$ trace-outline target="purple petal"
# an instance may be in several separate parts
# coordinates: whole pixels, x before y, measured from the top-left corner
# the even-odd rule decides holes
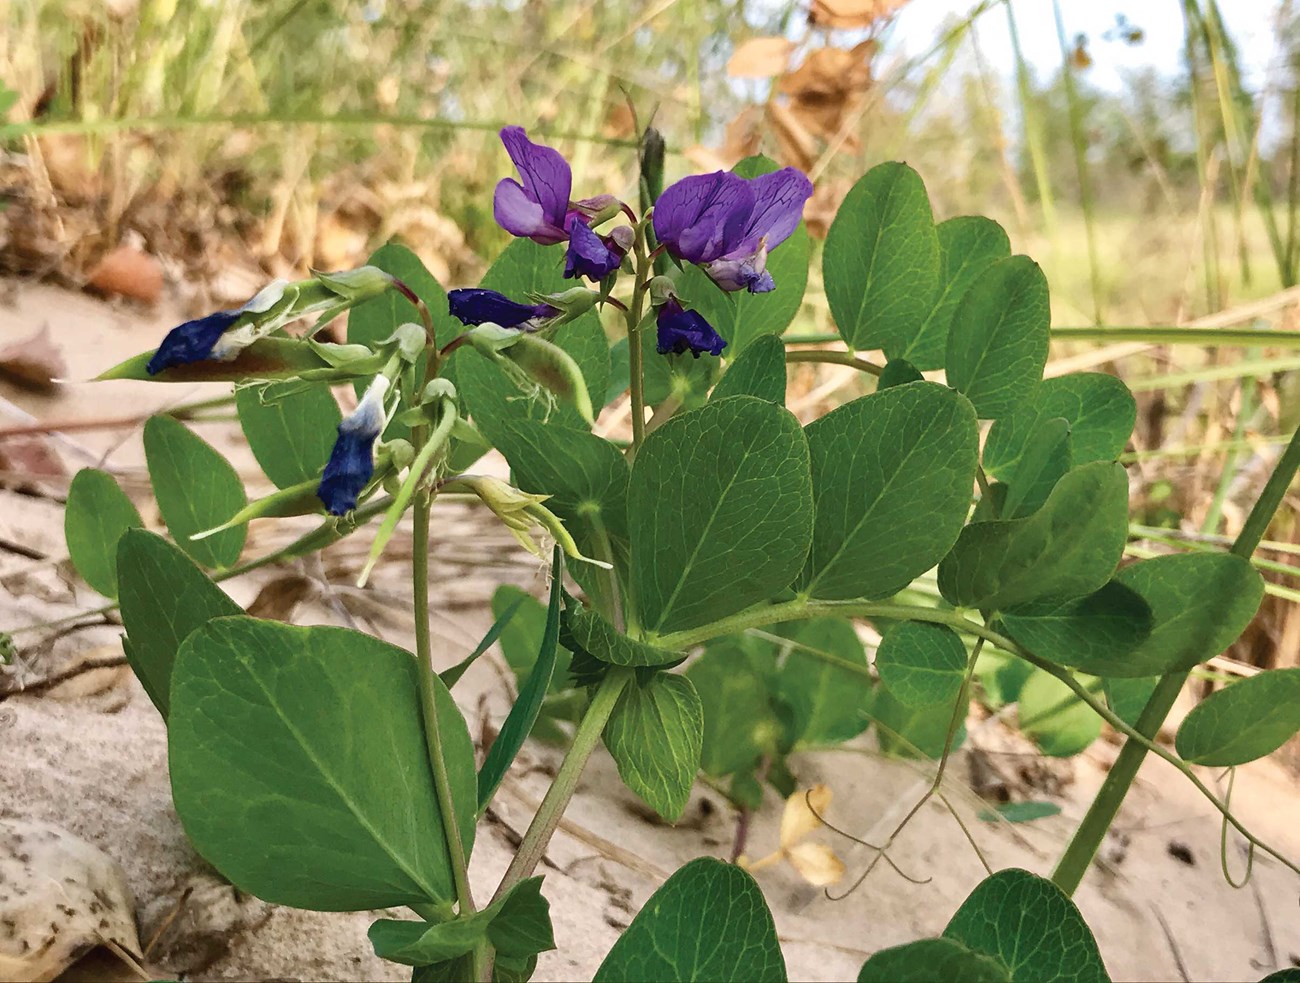
[[[523,189],[530,198],[540,205],[546,222],[561,229],[568,208],[571,191],[572,179],[570,166],[561,154],[552,148],[530,142],[523,127],[511,126],[500,130],[501,140],[520,174]]]
[[[661,354],[683,354],[688,351],[698,358],[700,354],[721,355],[727,343],[698,311],[684,309],[678,300],[671,298],[657,312],[657,351]]]
[[[710,262],[735,249],[743,239],[746,223],[754,208],[754,194],[745,180],[729,172],[720,171],[707,175],[695,175],[683,179],[666,189],[655,204],[653,223],[656,236],[677,258],[696,263]]]
[[[569,240],[564,277],[569,278],[584,276],[595,282],[599,282],[620,266],[624,252],[611,247],[613,240],[607,240],[594,232],[575,214],[568,223]]]
[[[801,220],[805,204],[814,191],[811,181],[799,169],[789,167],[752,179],[748,183],[755,196],[755,203],[746,226],[743,242],[737,247],[737,251],[751,252],[757,249],[760,239],[765,237],[768,250],[773,249],[790,236]]]
[[[480,288],[468,288],[448,291],[449,313],[467,325],[477,325],[485,323],[494,323],[507,328],[513,328],[533,318],[554,316],[559,311],[549,305],[528,305],[515,302],[499,292]]]
[[[775,286],[774,280],[760,262],[760,258],[765,262],[766,254],[762,253],[761,257],[757,255],[740,258],[723,258],[703,265],[702,269],[719,288],[728,292],[747,290],[751,293],[759,293],[771,291]]]
[[[547,221],[542,206],[530,198],[524,188],[512,179],[506,178],[498,182],[494,196],[494,216],[498,224],[511,235],[532,239],[542,245],[549,245],[563,241],[565,236],[563,230]]]
[[[202,361],[208,358],[221,335],[237,321],[245,311],[241,309],[217,311],[204,317],[186,322],[170,330],[146,366],[147,374],[154,375],[170,367]]]
[[[317,495],[331,515],[342,515],[355,509],[359,496],[374,474],[373,445],[377,435],[367,432],[349,431],[345,421],[339,425],[337,438],[317,489]]]

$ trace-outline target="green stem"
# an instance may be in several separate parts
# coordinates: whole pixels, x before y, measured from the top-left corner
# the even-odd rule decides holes
[[[1189,672],[1175,672],[1162,676],[1136,723],[1126,742],[1057,866],[1052,879],[1066,894],[1072,894],[1078,886],[1119,810],[1149,749],[1174,763],[1204,791],[1208,792],[1181,761],[1152,743],[1172,708],[1188,677]],[[1248,559],[1258,546],[1300,466],[1300,435],[1299,431],[1288,445],[1232,547],[1233,553]],[[1251,843],[1257,842],[1243,830],[1223,807],[1219,809]]]
[[[803,350],[799,351],[786,351],[786,363],[824,363],[848,366],[877,377],[881,375],[883,367],[858,357],[853,352],[830,350]]]
[[[553,782],[548,790],[492,900],[499,900],[513,886],[532,874],[540,860],[574,792],[586,763],[600,740],[605,726],[623,689],[632,677],[633,671],[625,668],[611,667],[597,687]]]
[[[656,637],[648,636],[647,641],[669,648],[683,649],[716,637],[789,620],[801,620],[825,615],[921,621],[942,624],[984,640],[1002,650],[1021,658],[1058,679],[1114,729],[1130,739],[1120,757],[1133,746],[1152,752],[1178,769],[1247,841],[1268,853],[1290,869],[1300,873],[1300,867],[1249,833],[1228,809],[1194,774],[1186,763],[1154,742],[1141,728],[1146,711],[1136,727],[1130,726],[1100,701],[1068,670],[1035,654],[1005,635],[967,618],[961,612],[907,604],[855,601],[821,601],[796,599],[791,601],[748,610],[701,628]],[[1295,457],[1290,473],[1300,464],[1300,446],[1299,442],[1293,446]],[[1260,501],[1269,499],[1277,475],[1276,471]],[[1286,491],[1286,483],[1280,483],[1277,499]],[[1103,825],[1097,838],[1098,845],[1107,827]]]
[[[652,273],[652,266],[647,257],[645,245],[644,228],[639,228],[634,249],[636,259],[632,300],[625,315],[628,341],[633,442],[628,451],[628,460],[633,460],[646,435],[643,352],[640,334],[647,280]]]

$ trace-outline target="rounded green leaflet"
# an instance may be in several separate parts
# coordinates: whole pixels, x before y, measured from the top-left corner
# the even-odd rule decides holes
[[[807,554],[812,530],[812,494],[807,441],[795,417],[781,407],[749,395],[716,401],[673,418],[646,437],[634,464],[628,504],[631,550],[632,589],[643,626],[652,635],[702,626],[771,597],[795,580]]]
[[[1114,460],[1124,450],[1136,418],[1136,401],[1122,379],[1105,373],[1072,373],[1043,380],[1033,400],[1003,418],[996,420],[990,429],[983,453],[983,465],[991,475],[1013,484],[1034,434],[1048,419],[1063,418],[1068,423],[1071,441],[1071,464],[1076,466],[1098,460]]]
[[[923,371],[944,368],[947,340],[955,312],[967,289],[994,263],[1011,255],[1008,235],[996,221],[980,216],[958,216],[939,223],[936,230],[940,252],[939,288],[926,318],[919,329],[900,352],[889,352],[891,360],[903,358]]]
[[[1264,597],[1264,581],[1248,560],[1233,554],[1189,553],[1155,557],[1126,567],[1116,574],[1116,581],[1140,594],[1152,610],[1152,630],[1139,647],[1127,656],[1120,671],[1113,667],[1105,674],[1116,676],[1141,677],[1188,670],[1226,650],[1245,629],[1255,615]]]
[[[226,459],[210,445],[178,421],[168,416],[153,416],[146,422],[143,435],[145,453],[154,494],[166,525],[177,545],[201,565],[211,568],[228,568],[237,561],[247,535],[247,527],[242,525],[199,540],[190,537],[225,523],[247,504],[246,494],[238,475]]]
[[[144,523],[137,509],[109,473],[86,467],[75,475],[69,487],[64,518],[65,539],[72,562],[77,571],[92,588],[107,598],[118,597],[118,579],[116,563],[118,541],[128,529],[142,527]]]
[[[894,358],[889,360],[881,371],[877,381],[877,392],[900,385],[923,380],[925,376],[911,362],[900,358]]]
[[[919,757],[939,759],[943,754],[948,732],[954,718],[954,705],[909,706],[899,701],[885,685],[878,685],[872,692],[869,711],[881,751],[886,754],[904,757]],[[956,750],[964,743],[966,732],[964,711],[959,713],[957,728],[952,739],[951,750]]]
[[[716,983],[785,983],[786,969],[772,916],[760,889],[752,876],[741,868],[710,858],[699,858],[680,868],[654,893],[614,945],[595,974],[593,983],[632,983],[651,980],[666,983],[706,980]]]
[[[976,469],[978,430],[970,402],[951,389],[931,382],[912,382],[856,399],[835,409],[807,426],[815,506],[812,548],[795,589],[804,595],[822,599],[879,599],[893,595],[940,560],[955,543],[966,517]]]
[[[603,738],[625,784],[670,823],[676,821],[685,808],[700,765],[703,734],[703,709],[700,697],[688,677],[655,671],[647,680],[637,679],[625,687],[606,726]]]
[[[769,641],[742,636],[728,636],[711,642],[701,656],[689,665],[686,674],[701,697],[704,714],[703,740],[701,766],[705,773],[716,778],[753,769],[763,755],[774,752],[784,736],[784,729],[772,700],[777,673],[775,648]]]
[[[1079,598],[1103,587],[1119,563],[1127,536],[1128,480],[1120,464],[1096,462],[1071,470],[1057,484],[1040,510],[1025,518],[976,522],[965,527],[952,550],[939,564],[938,583],[942,596],[954,606],[1002,610],[1038,601]]]
[[[840,334],[852,350],[883,349],[891,357],[906,350],[926,321],[939,286],[940,268],[939,240],[924,183],[917,172],[901,162],[879,164],[858,181],[843,200],[827,233],[822,265],[827,299]]]
[[[976,952],[953,940],[943,938],[923,939],[882,950],[872,955],[863,965],[857,979],[859,983],[936,983],[1009,983],[1010,977],[1005,966],[996,958]]]
[[[967,395],[981,419],[997,419],[1012,413],[1032,400],[1041,381],[1048,354],[1050,329],[1049,287],[1041,268],[1027,256],[1017,255],[996,262],[985,270],[967,291],[955,311],[948,338],[945,364],[948,383]]]
[[[1180,756],[1190,763],[1219,767],[1238,765],[1266,756],[1279,748],[1300,730],[1300,668],[1285,668],[1266,671],[1229,685],[1213,694],[1195,707],[1184,720],[1176,735],[1176,748]]]
[[[172,676],[168,742],[173,797],[178,815],[197,850],[237,887],[270,902],[318,910],[359,910],[454,900],[455,894],[443,831],[443,820],[427,759],[414,659],[409,653],[362,633],[330,627],[303,628],[244,617],[218,618],[192,634],[181,648]],[[466,855],[473,844],[476,809],[474,750],[466,725],[445,687],[435,678],[435,697],[447,769]]]
[[[1076,906],[1065,893],[1049,881],[1021,869],[1000,870],[980,883],[961,905],[943,932],[943,937],[960,943],[975,951],[995,957],[1008,969],[1012,983],[1108,983],[1109,978],[1093,935]]]
[[[1154,621],[1151,608],[1141,594],[1117,580],[1112,580],[1092,594],[1064,601],[1038,602],[1007,609],[1000,616],[1006,633],[1034,653],[1055,663],[1098,675],[1120,677],[1147,676],[1153,671],[1135,657],[1150,635]]]
[[[1089,746],[1100,736],[1102,719],[1067,686],[1057,678],[1037,668],[1025,683],[1019,695],[1018,706],[1018,717],[1020,729],[1035,742],[1044,754],[1056,757],[1068,757],[1079,753]],[[1081,677],[1081,681],[1087,682],[1089,677]]]
[[[960,693],[968,660],[967,651],[960,637],[947,626],[918,622],[902,622],[892,626],[885,632],[876,654],[875,665],[883,683],[898,701],[907,707],[926,707],[944,704],[951,706]]]
[[[310,386],[283,393],[277,392],[277,385],[240,387],[236,391],[236,402],[240,423],[250,448],[263,471],[277,487],[284,489],[319,477],[330,456],[342,417],[337,403],[326,386]]]

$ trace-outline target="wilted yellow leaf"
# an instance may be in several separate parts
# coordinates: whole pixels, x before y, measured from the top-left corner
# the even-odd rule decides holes
[[[780,831],[780,845],[782,850],[789,850],[809,834],[823,825],[818,815],[824,815],[832,799],[832,792],[828,785],[820,784],[808,790],[797,790],[787,800],[783,814]]]
[[[815,886],[825,887],[838,882],[845,872],[845,866],[829,846],[817,843],[801,843],[785,851],[787,858],[802,878]]]

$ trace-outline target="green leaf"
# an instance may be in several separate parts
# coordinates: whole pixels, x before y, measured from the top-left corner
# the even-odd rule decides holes
[[[1054,803],[1043,801],[1003,802],[988,810],[984,810],[979,813],[979,819],[988,822],[995,822],[1002,820],[1012,823],[1023,823],[1051,817],[1061,813],[1061,807]]]
[[[556,666],[560,623],[563,569],[561,548],[557,545],[553,551],[550,598],[539,652],[530,670],[527,682],[521,685],[518,696],[499,732],[488,751],[478,776],[478,814],[485,809],[532,729],[551,684]]]
[[[675,822],[683,812],[700,765],[703,733],[703,711],[700,698],[690,680],[684,676],[655,672],[645,681],[638,679],[624,688],[604,731],[604,741],[625,784],[669,822]]]
[[[999,610],[1042,600],[1078,598],[1101,588],[1115,571],[1127,538],[1128,481],[1124,469],[1118,464],[1095,462],[1069,472],[1058,483],[1042,507],[1028,518],[979,522],[966,526],[949,554],[939,563],[938,582],[943,597],[955,606]]]
[[[75,475],[69,488],[64,517],[65,538],[73,565],[84,580],[99,593],[114,600],[118,595],[118,580],[116,564],[118,542],[127,529],[143,527],[143,520],[134,505],[109,474],[92,468],[84,468]]]
[[[1151,633],[1153,620],[1150,606],[1138,592],[1114,579],[1097,591],[1082,598],[1034,603],[1006,610],[1001,617],[1006,633],[1034,653],[1060,665],[1070,666],[1095,675],[1136,676],[1131,658]]]
[[[1062,417],[1042,421],[1026,443],[1012,478],[1003,486],[1006,490],[998,509],[998,517],[1004,519],[1020,518],[1030,515],[1042,506],[1059,480],[1069,471],[1071,464],[1071,437],[1069,423]]]
[[[902,163],[885,163],[872,168],[846,195],[828,232],[823,255],[823,272],[827,299],[840,334],[852,350],[883,348],[888,356],[901,355],[915,340],[927,318],[940,281],[940,245],[924,183],[913,169]]]
[[[1292,968],[1288,967],[1274,972],[1263,978],[1259,983],[1300,983],[1300,968]]]
[[[923,757],[938,760],[942,755],[954,712],[953,705],[908,706],[897,700],[887,686],[880,685],[873,690],[868,713],[876,727],[877,739],[882,753],[902,757]],[[966,732],[963,711],[951,745],[954,751],[964,743]]]
[[[738,395],[750,395],[784,406],[787,379],[784,344],[776,336],[761,336],[752,342],[739,357],[729,360],[725,373],[712,392],[710,398],[716,400]]]
[[[881,372],[877,382],[876,392],[913,382],[923,381],[924,377],[921,371],[909,362],[900,358],[895,358],[888,361]]]
[[[864,964],[857,978],[858,983],[972,983],[1008,983],[1010,977],[1005,966],[996,958],[978,953],[948,938],[923,939],[882,950],[872,955]]]
[[[597,611],[575,603],[565,607],[562,622],[562,635],[575,651],[581,651],[602,662],[618,666],[643,668],[664,666],[679,662],[684,658],[683,653],[666,649],[633,639],[619,631]]]
[[[875,665],[882,682],[900,703],[908,707],[952,706],[961,692],[969,656],[960,637],[951,629],[943,625],[908,621],[893,625],[886,630],[876,653]]]
[[[710,642],[703,655],[692,663],[686,673],[700,695],[704,716],[704,724],[701,766],[705,773],[717,778],[752,769],[762,756],[776,750],[784,731],[771,701],[776,679],[776,654],[770,642],[736,635]]]
[[[630,983],[651,980],[665,982],[707,980],[716,983],[760,983],[786,980],[786,971],[773,919],[758,885],[747,871],[711,858],[698,858],[679,869],[654,893],[610,951],[596,973],[593,983]]]
[[[1125,660],[1123,672],[1112,669],[1108,675],[1139,677],[1187,670],[1225,651],[1253,619],[1264,597],[1264,580],[1247,560],[1232,554],[1192,553],[1155,557],[1126,567],[1115,576],[1118,582],[1138,592],[1151,608],[1153,623],[1149,637]]]
[[[938,224],[936,228],[940,258],[939,289],[919,330],[897,354],[891,353],[891,358],[904,358],[923,371],[944,368],[947,341],[958,305],[970,287],[995,263],[1011,255],[1007,233],[993,220],[979,216],[959,216]]]
[[[803,746],[833,745],[848,740],[865,730],[869,722],[865,712],[871,686],[865,650],[851,622],[835,618],[819,618],[795,623],[782,633],[792,642],[777,677],[777,696],[791,707],[793,718],[790,737]]]
[[[443,819],[428,766],[414,657],[405,651],[358,632],[330,627],[303,628],[249,618],[220,618],[191,635],[181,648],[173,675],[168,738],[173,800],[183,825],[199,853],[242,890],[273,903],[318,910],[361,910],[455,899],[443,830]],[[445,687],[435,677],[433,685],[445,763],[467,856],[475,834],[474,751],[464,720]]]
[[[334,398],[327,387],[315,386],[298,389],[282,396],[276,394],[277,385],[236,388],[236,402],[241,426],[251,449],[266,476],[280,488],[288,488],[319,477],[331,454],[342,415]]]
[[[237,561],[245,541],[247,527],[242,525],[200,540],[190,539],[193,535],[223,524],[247,504],[247,497],[238,475],[226,459],[202,439],[175,419],[167,416],[153,416],[145,424],[143,438],[150,479],[158,505],[168,530],[181,549],[206,568],[228,568]]]
[[[976,466],[978,438],[976,419],[968,401],[952,390],[934,383],[919,381],[858,398],[834,410],[807,426],[812,471],[815,519],[812,548],[796,588],[803,594],[821,599],[888,598],[937,563],[956,542],[968,511]]]
[[[494,442],[511,466],[515,483],[524,492],[551,496],[545,505],[559,517],[584,556],[612,560],[621,573],[626,570],[628,549],[627,493],[630,470],[625,457],[609,442],[590,433],[549,426],[535,420],[501,421],[494,431]],[[612,608],[608,573],[589,564],[575,564],[571,572],[598,604]]]
[[[975,888],[945,928],[944,937],[999,959],[1009,970],[1012,983],[1040,983],[1047,980],[1062,983],[1106,983],[1109,979],[1091,931],[1071,899],[1051,882],[1021,869],[998,871]]]
[[[632,586],[643,626],[651,633],[666,633],[707,624],[768,598],[792,582],[802,566],[811,538],[812,496],[807,443],[795,417],[780,407],[754,397],[736,396],[672,418],[647,437],[636,459],[628,504],[632,553]]]
[[[139,529],[125,531],[116,547],[120,611],[129,642],[126,652],[130,665],[164,719],[169,715],[171,677],[177,653],[187,636],[213,619],[243,614],[243,610],[220,589],[180,549],[152,532]]]
[[[992,424],[984,450],[984,466],[989,473],[1011,484],[1015,483],[1027,446],[1043,423],[1054,418],[1064,418],[1070,426],[1071,465],[1076,466],[1099,460],[1115,460],[1124,449],[1136,420],[1136,401],[1123,381],[1114,376],[1101,373],[1073,373],[1042,381],[1033,400]]]
[[[371,924],[368,935],[377,956],[390,961],[412,966],[426,966],[453,960],[472,951],[485,942],[491,943],[501,956],[511,959],[526,958],[555,948],[548,902],[540,892],[542,877],[532,877],[518,883],[504,896],[481,910],[439,923],[382,919]]]
[[[1104,680],[1104,690],[1108,706],[1114,713],[1131,726],[1135,726],[1140,715],[1146,706],[1160,679],[1159,675],[1134,678],[1109,678]]]
[[[743,291],[727,292],[718,288],[698,266],[688,265],[677,279],[676,289],[685,306],[695,308],[728,341],[727,358],[737,358],[759,337],[780,335],[787,328],[798,312],[806,290],[811,245],[805,224],[801,222],[788,239],[769,254],[766,267],[775,282],[775,289],[766,293],[752,294]],[[751,178],[778,170],[780,165],[763,155],[756,155],[738,162],[733,171],[743,177]]]
[[[981,419],[997,419],[1011,413],[1033,398],[1043,375],[1049,347],[1050,311],[1047,280],[1039,266],[1027,257],[1019,255],[1000,260],[984,271],[962,298],[955,312],[948,340],[945,365],[948,382],[969,397]]]
[[[1217,691],[1193,708],[1177,731],[1175,744],[1179,755],[1189,763],[1218,767],[1238,765],[1266,756],[1279,748],[1300,730],[1300,668],[1285,668],[1265,671],[1229,685]]]
[[[1081,752],[1089,746],[1100,736],[1102,719],[1064,683],[1048,673],[1036,669],[1028,678],[1019,695],[1018,715],[1020,729],[1035,742],[1044,754],[1057,757],[1068,757]],[[1087,682],[1089,678],[1083,677],[1080,681]]]

